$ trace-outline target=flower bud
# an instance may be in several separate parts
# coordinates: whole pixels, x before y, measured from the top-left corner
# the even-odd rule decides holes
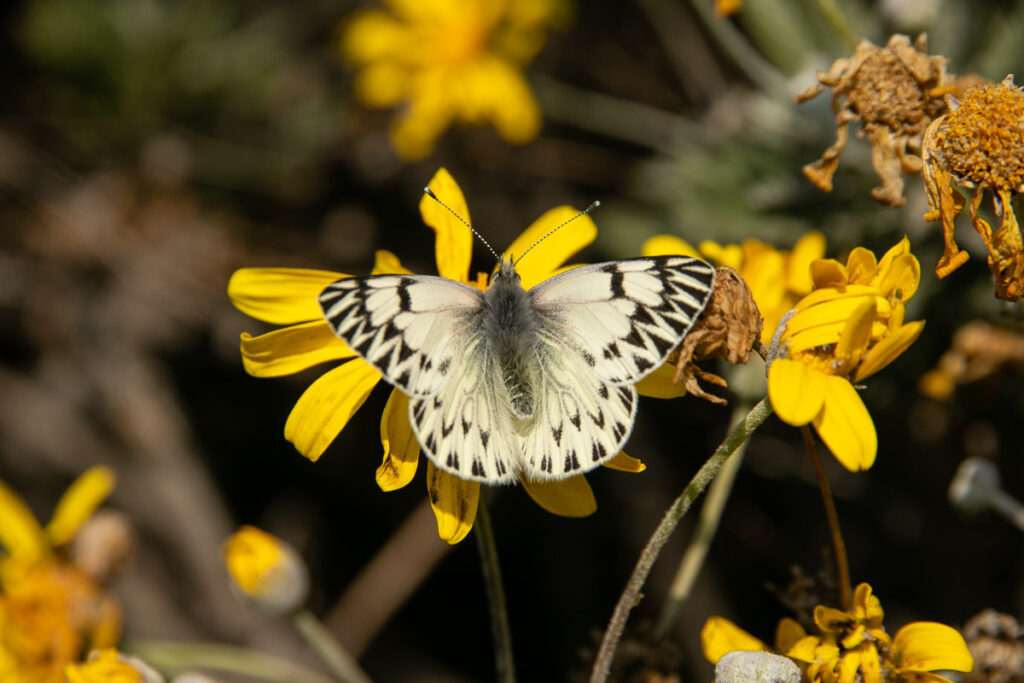
[[[307,568],[294,549],[276,537],[252,526],[244,526],[224,542],[223,549],[224,560],[234,587],[248,600],[271,612],[280,613],[292,612],[302,606],[308,596],[309,581]]]

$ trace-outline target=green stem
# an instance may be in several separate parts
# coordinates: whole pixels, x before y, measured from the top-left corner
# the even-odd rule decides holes
[[[835,0],[816,0],[819,10],[833,29],[839,36],[851,48],[855,47],[856,40],[842,11]]]
[[[477,516],[473,527],[477,537],[482,571],[489,608],[491,627],[494,644],[497,679],[500,683],[516,683],[511,634],[496,545],[490,518],[485,505],[481,502],[478,507]]]
[[[695,531],[681,561],[653,632],[654,641],[663,640],[675,621],[679,610],[689,594],[703,565],[712,541],[717,531],[723,512],[742,462],[748,441],[743,441],[732,456],[724,463],[720,472],[710,484],[706,498],[701,508]],[[735,407],[731,424],[738,422],[750,407],[749,402],[741,402]]]
[[[134,641],[126,644],[125,651],[140,658],[163,673],[175,675],[191,670],[212,670],[244,676],[256,680],[272,683],[332,683],[333,679],[288,661],[260,652],[238,647],[212,643],[149,641]]]
[[[718,473],[728,458],[764,421],[773,412],[766,396],[730,432],[714,453],[704,464],[666,512],[662,520],[651,536],[635,566],[631,576],[616,605],[602,640],[591,674],[590,683],[602,683],[607,680],[618,643],[621,638],[630,611],[639,602],[641,589],[658,555],[679,522],[696,499]]]
[[[301,635],[326,663],[337,678],[344,683],[371,683],[371,679],[361,668],[355,660],[328,631],[318,619],[308,609],[301,609],[292,616],[294,625]]]
[[[848,559],[844,542],[839,525],[838,517],[828,481],[809,428],[805,425],[800,428],[804,443],[813,464],[818,481],[827,517],[836,562],[839,596],[841,608],[848,613],[851,609],[851,584]]]

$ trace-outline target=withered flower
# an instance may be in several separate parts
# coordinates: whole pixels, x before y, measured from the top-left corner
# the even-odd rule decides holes
[[[1021,681],[1021,673],[1024,669],[1024,629],[1012,615],[999,613],[991,609],[987,609],[969,620],[962,630],[970,651],[975,661],[974,671],[966,676],[965,683],[1012,683]]]
[[[720,386],[726,386],[724,379],[698,368],[692,361],[716,358],[722,358],[733,364],[747,363],[750,351],[760,342],[763,320],[748,286],[735,270],[727,267],[718,267],[715,276],[715,285],[710,299],[701,315],[678,349],[669,360],[677,365],[673,382],[683,382],[688,393],[719,404],[726,404],[723,399],[706,393],[699,384],[698,379]]]
[[[883,49],[863,39],[859,42],[852,57],[837,59],[827,73],[818,71],[818,82],[795,97],[797,104],[811,99],[829,87],[833,88],[833,108],[836,113],[837,134],[835,143],[826,150],[820,159],[803,167],[804,174],[822,191],[830,192],[839,156],[847,144],[850,122],[861,121],[861,128],[857,134],[868,139],[872,147],[872,165],[882,184],[870,192],[876,200],[890,207],[903,206],[903,176],[921,172],[922,160],[919,156],[922,133],[931,121],[945,111],[944,94],[951,91],[950,79],[945,70],[945,57],[926,55],[926,37],[923,33],[912,44],[907,36],[895,33]]]
[[[959,250],[953,239],[955,220],[967,202],[951,183],[972,190],[969,213],[973,227],[980,234],[988,249],[988,264],[995,278],[996,297],[1006,300],[1018,300],[1024,293],[1024,246],[1011,202],[1013,195],[1024,191],[1024,94],[1015,85],[1011,74],[999,84],[985,84],[967,90],[959,100],[949,95],[949,111],[932,122],[925,131],[923,143],[924,177],[929,206],[925,221],[942,221],[945,249],[936,267],[936,275],[942,279],[967,261],[968,253]],[[978,212],[986,190],[991,190],[996,216],[1002,221],[995,233]]]
[[[941,357],[936,367],[923,375],[919,382],[919,389],[924,395],[937,400],[949,400],[957,386],[980,380],[1007,370],[1024,370],[1024,332],[996,326],[982,320],[974,320],[960,327],[953,336],[950,347]]]

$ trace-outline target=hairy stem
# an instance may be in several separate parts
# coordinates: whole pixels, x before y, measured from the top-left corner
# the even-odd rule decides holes
[[[773,412],[767,397],[759,402],[729,434],[668,509],[641,554],[627,584],[616,605],[600,645],[591,674],[590,683],[602,683],[607,680],[616,649],[623,632],[631,609],[639,602],[641,589],[658,555],[679,522],[696,499],[718,473],[727,459],[764,421]]]
[[[318,654],[328,666],[337,679],[345,683],[371,683],[371,679],[361,668],[356,661],[333,637],[323,624],[308,610],[303,609],[296,612],[293,616],[293,621],[296,628],[303,637]]]

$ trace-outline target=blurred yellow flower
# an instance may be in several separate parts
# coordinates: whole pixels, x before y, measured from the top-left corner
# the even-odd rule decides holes
[[[920,278],[920,264],[910,252],[909,241],[905,238],[877,261],[872,251],[859,247],[852,251],[845,265],[827,258],[812,262],[811,273],[814,291],[797,302],[793,314],[776,333],[778,348],[768,373],[768,393],[774,410],[783,421],[795,426],[812,423],[834,456],[850,471],[866,470],[873,464],[877,450],[877,437],[872,418],[858,395],[855,385],[892,362],[917,338],[924,326],[923,320],[904,324],[905,304],[917,290]]]
[[[246,371],[255,376],[270,377],[291,374],[327,361],[347,360],[316,380],[298,400],[285,425],[285,436],[306,457],[317,460],[383,377],[335,336],[324,319],[316,298],[327,285],[347,275],[325,271],[272,268],[250,268],[235,272],[227,289],[233,304],[251,317],[287,327],[256,337],[242,333],[241,350]],[[408,485],[417,471],[420,448],[408,421],[408,396],[393,389],[381,416],[381,438],[385,453],[376,477],[381,490],[391,491]],[[436,261],[439,275],[485,290],[488,277],[483,272],[470,279],[472,236],[467,227],[431,198],[424,196],[419,207],[424,220],[436,233]],[[476,516],[480,483],[456,478],[427,462],[426,480],[441,539],[456,544],[468,534]],[[526,289],[551,276],[568,257],[594,240],[597,226],[584,214],[546,239],[543,247],[516,268]],[[539,506],[555,514],[573,517],[590,515],[597,507],[593,492],[582,475],[563,480],[542,482],[522,480],[523,487]],[[578,213],[565,205],[546,212],[515,240],[507,252],[521,254],[541,236]],[[470,219],[467,204],[455,180],[442,168],[429,183],[430,189],[464,219]],[[642,395],[665,398],[683,395],[683,389],[671,383],[671,368],[647,376],[636,388]],[[372,274],[409,273],[392,252],[379,251]],[[622,453],[604,466],[631,472],[643,471],[642,463]]]
[[[972,225],[982,238],[988,250],[988,264],[995,279],[996,297],[1016,301],[1024,294],[1024,245],[1012,205],[1013,196],[1024,192],[1024,95],[1009,75],[999,85],[985,84],[967,90],[958,101],[950,96],[950,112],[934,120],[925,131],[923,147],[924,173],[929,209],[924,218],[928,221],[942,221],[945,250],[936,267],[936,276],[943,278],[961,266],[968,258],[968,254],[959,250],[954,240],[954,222],[966,203],[963,196],[953,188],[953,183],[972,190],[969,213]],[[1002,221],[995,232],[977,212],[987,190],[992,192],[996,216]]]
[[[0,680],[5,682],[58,683],[64,681],[64,667],[78,660],[93,648],[112,646],[120,638],[121,612],[117,601],[80,569],[63,558],[61,551],[109,494],[114,484],[114,473],[107,467],[94,467],[79,477],[62,497],[49,524],[44,530],[18,495],[0,481],[0,542],[5,552],[0,558]]]
[[[891,638],[882,625],[884,613],[869,584],[863,583],[855,588],[852,612],[846,612],[820,605],[814,609],[814,621],[822,635],[808,635],[800,625],[791,619],[781,619],[776,632],[776,650],[800,665],[809,683],[951,683],[948,679],[930,672],[938,670],[972,671],[974,663],[963,637],[952,627],[932,622],[914,622],[903,627]],[[726,653],[739,650],[769,650],[768,646],[725,619],[712,616],[702,629],[702,644],[705,657],[715,663]]]
[[[811,231],[801,237],[790,252],[776,249],[756,239],[749,239],[740,244],[721,245],[709,240],[701,243],[698,251],[681,239],[668,235],[658,235],[646,241],[642,252],[646,256],[678,254],[707,258],[717,266],[727,266],[737,271],[749,287],[764,321],[761,342],[767,346],[780,320],[795,305],[798,300],[812,291],[810,268],[812,262],[823,257],[825,252],[825,237],[821,232]]]
[[[127,656],[119,652],[114,647],[91,651],[87,661],[79,664],[71,664],[66,667],[65,672],[67,683],[163,683],[164,679],[160,674],[137,658]]]
[[[417,160],[429,155],[438,137],[454,122],[470,124],[492,123],[504,140],[517,145],[535,139],[541,127],[541,113],[521,70],[543,47],[546,29],[565,23],[570,8],[566,0],[386,0],[387,10],[366,9],[355,12],[346,23],[340,40],[344,57],[359,68],[354,85],[355,97],[366,106],[384,108],[405,105],[391,130],[391,142],[402,159]]]
[[[226,567],[234,585],[249,599],[260,606],[282,613],[293,612],[304,604],[308,595],[309,581],[306,566],[293,549],[278,538],[255,527],[246,525],[242,527],[224,542],[222,550]]]

